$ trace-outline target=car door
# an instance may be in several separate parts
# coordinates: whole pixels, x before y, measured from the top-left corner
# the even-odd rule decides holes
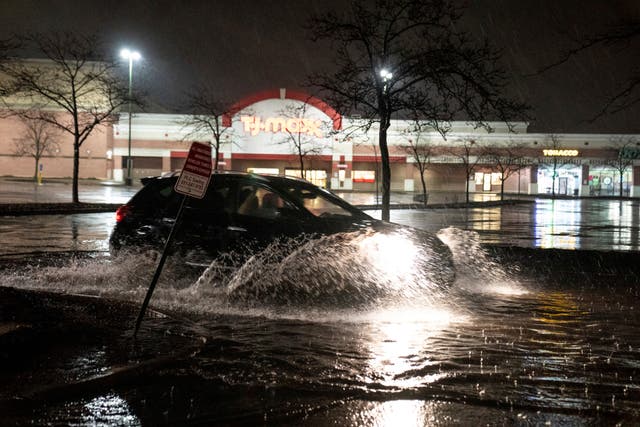
[[[182,252],[194,251],[207,253],[213,255],[228,251],[233,242],[233,234],[229,229],[231,223],[230,218],[231,206],[235,192],[234,183],[218,175],[213,175],[204,198],[187,200],[180,226],[180,239]]]

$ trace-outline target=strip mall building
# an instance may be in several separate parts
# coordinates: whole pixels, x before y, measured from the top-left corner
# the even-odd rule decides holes
[[[505,192],[527,194],[550,193],[585,196],[619,194],[620,167],[615,167],[615,162],[623,157],[628,166],[623,169],[623,196],[640,197],[640,159],[640,135],[580,134],[560,134],[554,135],[527,133],[527,123],[516,123],[511,133],[505,123],[493,123],[491,133],[463,122],[454,122],[445,140],[437,131],[416,133],[411,121],[393,120],[388,135],[393,191],[421,192],[420,174],[413,154],[406,147],[411,145],[432,147],[425,174],[428,191],[464,191],[467,180],[471,192],[499,192],[501,171],[496,162],[481,156],[483,149],[513,155],[515,150],[523,167],[505,181]],[[224,132],[218,161],[219,169],[294,175],[300,175],[300,162],[296,145],[302,147],[307,180],[333,190],[374,191],[380,177],[380,153],[377,144],[378,127],[367,128],[358,117],[344,117],[323,101],[300,92],[279,89],[259,93],[239,101],[223,119]],[[208,141],[211,135],[193,136],[193,129],[183,125],[190,117],[182,115],[154,114],[134,114],[130,128],[126,112],[115,125],[97,129],[81,147],[80,177],[124,181],[127,174],[127,160],[131,149],[133,178],[155,175],[180,169],[184,162],[192,140]],[[34,158],[16,154],[16,139],[22,124],[15,119],[2,119],[0,123],[0,176],[34,176]],[[43,178],[72,176],[72,143],[65,134],[54,149],[41,158],[39,168]],[[467,176],[467,164],[475,165],[472,175]]]

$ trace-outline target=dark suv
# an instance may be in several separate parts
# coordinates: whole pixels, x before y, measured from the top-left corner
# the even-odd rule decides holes
[[[260,175],[237,172],[215,172],[212,176],[204,199],[188,199],[183,212],[182,220],[175,234],[174,251],[186,252],[195,250],[206,254],[209,260],[220,253],[244,251],[248,247],[264,247],[278,237],[296,237],[304,234],[315,235],[325,235],[367,229],[373,232],[390,231],[408,228],[374,219],[333,194],[306,181],[289,177]],[[174,223],[183,196],[173,191],[178,175],[142,179],[144,186],[127,204],[120,207],[116,214],[117,223],[109,240],[114,250],[131,246],[145,246],[162,247]],[[433,235],[422,231],[409,229],[412,235],[423,235],[436,252],[442,254],[450,262],[450,253],[447,247]]]

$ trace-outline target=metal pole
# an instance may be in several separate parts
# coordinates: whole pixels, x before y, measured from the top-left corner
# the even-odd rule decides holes
[[[148,305],[161,273],[169,251],[169,249],[173,239],[174,233],[179,227],[184,208],[188,197],[183,195],[183,198],[181,203],[173,226],[165,244],[164,249],[158,264],[157,268],[142,305],[135,326],[133,336],[135,339]]]
[[[126,185],[131,187],[132,183],[132,164],[131,149],[131,145],[132,115],[132,85],[133,57],[131,54],[129,57],[129,103],[128,107],[129,111],[128,134],[128,149],[127,166],[127,170]]]

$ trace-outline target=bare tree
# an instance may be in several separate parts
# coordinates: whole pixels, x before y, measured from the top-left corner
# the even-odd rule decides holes
[[[41,158],[46,154],[53,155],[59,147],[58,139],[59,135],[56,129],[49,124],[45,122],[34,120],[22,119],[24,129],[18,138],[14,138],[14,153],[18,156],[26,156],[33,157],[35,162],[34,174],[33,178],[36,182],[38,178],[38,170]]]
[[[634,160],[640,156],[640,150],[637,148],[639,143],[635,137],[628,136],[612,137],[611,140],[612,147],[618,152],[618,156],[614,159],[608,161],[607,163],[610,167],[615,168],[619,176],[619,196],[621,199],[624,195],[623,187],[624,179],[624,173],[632,167]]]
[[[373,2],[351,0],[343,13],[331,11],[311,17],[308,27],[313,40],[329,40],[333,45],[335,54],[334,71],[317,73],[309,77],[309,84],[324,92],[326,98],[344,113],[357,113],[367,120],[379,124],[378,136],[382,165],[382,219],[389,220],[391,174],[387,134],[394,113],[415,113],[432,122],[433,128],[445,132],[450,121],[461,116],[479,126],[489,127],[489,119],[508,121],[520,118],[525,109],[524,105],[507,99],[501,95],[507,77],[498,65],[500,54],[485,40],[480,42],[460,29],[461,10],[454,6],[454,0],[380,0]]]
[[[117,112],[130,101],[126,84],[117,77],[117,63],[103,52],[101,42],[98,36],[92,35],[85,36],[66,32],[45,34],[38,33],[25,36],[20,39],[24,48],[37,50],[44,60],[27,60],[14,58],[3,61],[0,65],[0,72],[5,75],[3,89],[5,106],[14,114],[23,118],[47,123],[65,133],[71,134],[73,138],[73,174],[72,199],[74,203],[79,203],[78,188],[80,153],[81,146],[98,126],[113,123],[117,118]]]
[[[307,102],[297,105],[288,105],[279,113],[284,120],[271,125],[276,126],[281,130],[285,132],[286,137],[277,143],[290,144],[298,160],[301,176],[301,178],[306,179],[305,159],[312,155],[316,155],[321,153],[322,147],[317,144],[317,138],[330,133],[330,130],[326,129],[315,120],[309,118],[307,113],[309,105]]]
[[[484,149],[480,146],[476,140],[470,139],[463,139],[446,151],[451,155],[459,159],[463,165],[465,170],[465,197],[466,203],[469,203],[469,198],[470,194],[469,183],[470,178],[475,171],[477,166],[484,158]]]
[[[500,174],[500,192],[501,200],[504,200],[504,184],[507,179],[527,166],[526,158],[524,154],[525,145],[521,143],[517,143],[511,140],[506,147],[489,147],[484,150],[484,157],[487,162],[492,164],[497,169]]]
[[[419,172],[420,176],[422,192],[422,198],[424,206],[427,207],[428,199],[427,188],[425,178],[425,174],[428,167],[431,163],[431,158],[434,153],[434,147],[427,144],[426,138],[424,136],[425,131],[431,127],[429,125],[417,120],[408,131],[411,135],[407,139],[406,152],[411,155],[414,161],[413,164]]]
[[[212,147],[214,156],[214,169],[218,170],[219,164],[219,154],[225,139],[225,134],[231,130],[231,127],[224,126],[223,121],[223,117],[229,113],[231,103],[218,97],[210,87],[204,86],[200,86],[188,95],[188,104],[187,108],[193,113],[180,123],[183,127],[191,129],[183,139],[207,139]]]

